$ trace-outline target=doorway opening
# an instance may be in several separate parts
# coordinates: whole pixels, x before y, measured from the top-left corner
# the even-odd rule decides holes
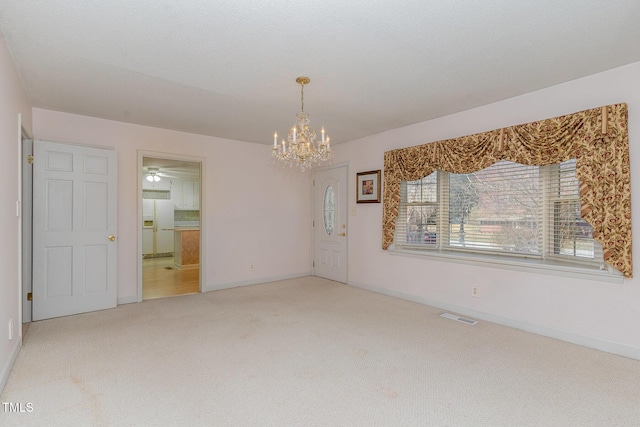
[[[201,258],[201,190],[202,162],[181,158],[168,158],[145,153],[142,157],[142,187],[141,248],[141,300],[197,293],[201,290],[200,262]]]

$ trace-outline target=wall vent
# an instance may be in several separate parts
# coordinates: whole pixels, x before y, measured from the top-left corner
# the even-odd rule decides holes
[[[479,322],[476,320],[461,317],[453,314],[448,313],[444,313],[440,315],[442,317],[454,320],[470,325],[475,325]]]

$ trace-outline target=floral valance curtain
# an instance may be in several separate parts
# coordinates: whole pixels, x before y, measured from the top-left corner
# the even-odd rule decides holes
[[[382,248],[386,249],[393,243],[396,219],[398,215],[401,181],[416,180],[429,175],[436,170],[441,170],[461,174],[471,173],[485,168],[503,159],[527,165],[543,166],[576,158],[576,174],[580,184],[581,215],[594,229],[593,237],[602,244],[605,261],[623,273],[625,277],[632,277],[630,164],[629,158],[627,105],[623,103],[596,108],[558,117],[467,136],[384,152],[384,202]]]

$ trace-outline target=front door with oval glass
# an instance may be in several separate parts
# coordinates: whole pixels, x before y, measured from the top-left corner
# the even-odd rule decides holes
[[[347,166],[343,166],[314,172],[314,275],[343,283],[347,283],[347,193],[346,189],[347,175]]]

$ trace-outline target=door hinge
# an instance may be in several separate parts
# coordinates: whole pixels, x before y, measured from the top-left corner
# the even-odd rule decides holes
[[[32,301],[33,299],[32,291],[31,293],[30,291],[27,295],[27,299],[28,301]]]
[[[313,268],[315,268],[315,261],[313,261],[312,264]]]
[[[28,154],[27,159],[28,164],[33,164],[34,162],[34,157],[33,155],[29,155]]]

